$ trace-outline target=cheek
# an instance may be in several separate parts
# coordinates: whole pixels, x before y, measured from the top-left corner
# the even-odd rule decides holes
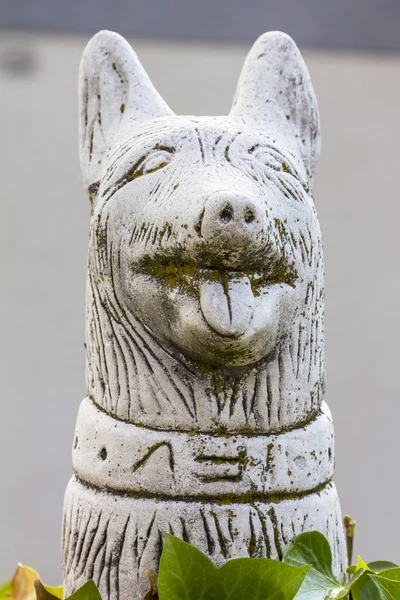
[[[304,311],[304,299],[307,287],[308,286],[298,282],[295,289],[291,288],[289,292],[281,297],[280,308],[280,326],[282,334],[289,334],[293,331],[294,323]]]
[[[171,325],[175,321],[174,308],[174,304],[168,301],[167,296],[167,291],[163,289],[156,280],[148,276],[140,274],[134,274],[131,268],[125,263],[119,273],[119,277],[121,293],[121,301],[125,310],[139,320],[153,331],[159,338],[168,338],[171,331]]]

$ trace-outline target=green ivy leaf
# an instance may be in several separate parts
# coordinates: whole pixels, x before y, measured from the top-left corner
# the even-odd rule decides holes
[[[0,586],[0,600],[7,600],[10,598],[11,582],[12,581],[9,581]]]
[[[398,564],[388,561],[375,561],[368,563],[368,565],[369,569],[374,573],[378,573],[378,574],[382,571],[384,571],[395,568],[398,568],[399,566]]]
[[[361,578],[359,589],[355,585],[351,591],[352,596],[352,600],[382,600],[378,589],[373,583],[368,574],[364,574],[366,575]]]
[[[208,557],[189,544],[169,534],[165,534],[164,541],[164,547],[160,562],[158,584],[158,592],[160,600],[267,600],[292,600],[300,587],[310,567],[309,565],[291,566],[272,559],[258,558],[242,558],[230,560],[220,568],[216,568]]]
[[[312,564],[313,569],[323,576],[333,584],[337,586],[338,584],[334,576],[332,569],[332,556],[329,544],[325,537],[319,532],[314,531],[301,534],[297,536],[292,544],[285,553],[283,557],[283,562],[293,565],[299,565]]]
[[[53,596],[61,600],[63,599],[63,586],[54,586],[44,585],[45,589]]]
[[[363,568],[364,570],[361,577],[356,582],[353,586],[351,591],[352,595],[352,600],[379,600],[379,593],[377,597],[376,595],[377,589],[372,585],[370,580],[368,576],[368,572],[372,572],[370,568],[359,555],[358,558],[357,565],[349,567],[348,570],[349,573],[355,573],[358,569]]]
[[[381,596],[379,590],[368,575],[371,573],[379,573],[386,570],[397,568],[397,564],[387,561],[377,561],[366,564],[359,555],[357,564],[348,568],[348,573],[353,573],[360,568],[364,568],[365,571],[352,588],[351,592],[352,594],[352,600],[381,600]]]
[[[390,569],[399,567],[399,565],[395,563],[388,561],[375,561],[371,562],[366,565],[362,558],[359,555],[357,565],[353,565],[347,568],[347,573],[353,574],[361,567],[365,568],[366,571],[371,571],[374,573],[379,573],[382,571]]]
[[[394,568],[382,571],[378,574],[369,573],[369,577],[375,585],[379,592],[381,600],[399,600],[400,596],[400,567],[396,567],[398,568]]]
[[[89,579],[86,583],[65,600],[102,600],[100,593],[94,581]]]
[[[362,568],[356,571],[347,585],[343,585],[338,582],[335,577],[332,570],[332,556],[330,546],[325,537],[320,532],[306,532],[296,537],[293,543],[285,553],[283,557],[283,562],[295,566],[311,564],[312,567],[304,581],[296,597],[296,600],[327,600],[332,598],[339,599],[347,597],[351,589],[364,573],[364,569]]]

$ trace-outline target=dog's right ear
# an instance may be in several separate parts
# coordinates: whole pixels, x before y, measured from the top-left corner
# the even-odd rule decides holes
[[[118,131],[124,134],[137,123],[145,120],[173,114],[154,87],[132,48],[125,39],[116,33],[104,30],[99,32],[90,40],[85,49],[81,60],[79,76],[80,160],[84,184],[90,195],[95,191],[103,169],[102,163],[105,156],[113,147],[113,141]]]
[[[241,73],[231,113],[232,115],[254,120],[258,126],[263,127],[275,138],[279,138],[281,143],[302,159],[308,178],[312,182],[320,152],[321,141],[318,108],[315,94],[307,67],[294,41],[286,34],[274,31],[265,33],[257,39],[247,57]]]

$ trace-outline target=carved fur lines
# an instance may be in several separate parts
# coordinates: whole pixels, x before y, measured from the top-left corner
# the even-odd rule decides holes
[[[195,545],[210,556],[217,566],[232,557],[251,556],[280,558],[294,535],[310,529],[318,529],[327,536],[335,553],[333,559],[334,568],[337,573],[343,568],[345,557],[337,554],[341,546],[335,540],[343,535],[340,523],[340,515],[336,492],[334,486],[329,486],[319,495],[313,494],[297,502],[297,508],[293,511],[284,510],[285,501],[280,504],[266,504],[255,502],[252,506],[233,504],[229,506],[205,505],[198,503],[179,503],[179,511],[175,502],[153,502],[120,497],[117,503],[106,502],[106,494],[92,490],[72,480],[67,491],[65,510],[63,538],[64,564],[66,594],[70,593],[89,578],[93,578],[105,599],[119,600],[120,592],[128,578],[137,584],[137,588],[132,590],[132,599],[140,599],[147,589],[143,570],[157,567],[162,548],[162,534],[167,531]],[[319,517],[321,505],[325,505],[324,515],[331,513],[334,518]],[[69,579],[70,573],[74,573],[73,584]]]
[[[338,499],[333,481],[334,455],[332,417],[324,401],[323,268],[321,234],[311,191],[313,174],[319,153],[318,111],[308,72],[291,38],[276,32],[261,36],[246,60],[229,117],[175,116],[152,85],[128,43],[117,35],[103,30],[89,42],[81,64],[81,166],[92,209],[88,261],[86,350],[87,395],[79,409],[73,453],[73,477],[66,491],[63,530],[64,593],[71,594],[88,579],[96,581],[104,600],[141,600],[147,591],[145,569],[158,569],[164,532],[170,532],[202,550],[219,566],[232,557],[281,557],[296,534],[316,529],[326,536],[332,549],[334,574],[340,578],[346,570],[345,544]]]
[[[183,429],[198,427],[201,431],[215,430],[224,425],[234,432],[251,428],[255,431],[266,431],[303,420],[310,411],[317,410],[323,397],[322,388],[318,386],[313,389],[311,385],[300,393],[296,384],[306,364],[308,381],[309,365],[307,359],[310,343],[301,324],[296,329],[293,342],[282,347],[277,356],[273,357],[262,366],[251,369],[244,377],[198,376],[183,365],[173,360],[168,353],[156,344],[148,333],[143,331],[143,336],[139,336],[136,330],[111,316],[100,322],[98,311],[94,310],[88,325],[93,332],[93,347],[88,346],[88,359],[92,365],[89,372],[96,371],[97,377],[88,381],[89,393],[98,404],[120,419],[153,427],[167,428],[174,423],[174,415],[179,414]],[[111,333],[108,343],[101,341]],[[313,348],[318,348],[318,344],[314,343]],[[163,418],[157,419],[161,412]]]
[[[175,416],[179,414],[182,429],[198,428],[202,431],[212,431],[222,427],[235,431],[252,429],[259,432],[272,430],[304,420],[307,414],[318,409],[323,396],[320,386],[313,389],[311,385],[299,394],[297,382],[306,361],[307,340],[300,324],[297,331],[299,336],[291,345],[285,344],[277,354],[261,366],[253,368],[243,377],[223,377],[211,374],[198,376],[183,364],[176,361],[152,339],[148,332],[140,330],[139,324],[134,328],[110,315],[101,322],[97,311],[93,310],[89,324],[93,332],[94,347],[88,346],[88,360],[92,363],[89,372],[96,371],[97,377],[88,382],[90,395],[95,402],[120,419],[152,427],[175,428]]]
[[[225,427],[229,432],[252,429],[259,432],[273,430],[299,422],[317,410],[323,398],[323,289],[319,277],[309,283],[304,300],[304,308],[298,316],[290,338],[282,340],[275,354],[260,364],[237,376],[230,376],[222,372],[198,373],[186,363],[173,356],[155,340],[152,334],[131,315],[127,315],[118,296],[118,285],[115,279],[121,252],[110,244],[108,250],[110,270],[109,284],[100,286],[93,275],[89,275],[87,355],[88,392],[95,402],[120,419],[153,427],[174,428],[178,413],[182,429],[218,430]],[[303,261],[312,265],[312,270],[322,271],[322,253],[320,239],[314,240],[307,229],[301,236],[287,235],[288,252],[301,253]]]
[[[87,314],[87,379],[88,395],[110,414],[122,420],[155,428],[209,431],[274,431],[303,422],[315,414],[323,400],[324,388],[323,299],[323,264],[320,231],[308,192],[292,156],[265,143],[247,147],[246,160],[240,148],[241,132],[218,133],[213,128],[207,139],[207,128],[194,128],[191,122],[190,131],[195,131],[195,144],[205,164],[212,164],[217,146],[228,164],[230,184],[246,180],[266,191],[261,202],[268,216],[263,240],[254,251],[253,260],[268,262],[270,246],[279,250],[270,261],[279,275],[280,261],[297,273],[290,285],[300,290],[289,333],[281,336],[267,356],[252,366],[237,370],[197,367],[157,336],[156,318],[130,313],[130,298],[121,282],[133,278],[131,257],[142,257],[153,252],[161,256],[191,256],[192,240],[199,237],[194,222],[182,221],[175,206],[175,188],[186,188],[190,196],[190,184],[171,162],[147,187],[141,188],[147,209],[140,213],[125,200],[123,204],[123,221],[117,215],[120,207],[104,200],[93,218],[89,256]],[[109,166],[104,184],[106,188],[113,179],[120,180],[127,146],[123,144],[115,159],[117,167]],[[161,219],[153,203],[165,208],[166,220]],[[157,292],[162,296],[165,285],[161,276]],[[268,296],[269,290],[262,288],[260,294]],[[151,286],[147,278],[141,285]],[[271,307],[272,315],[280,313]],[[153,150],[160,144],[151,143]]]

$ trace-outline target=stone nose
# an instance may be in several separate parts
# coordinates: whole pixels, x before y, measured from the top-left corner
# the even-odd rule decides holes
[[[212,238],[236,236],[254,237],[261,230],[263,222],[263,218],[260,210],[254,201],[244,196],[237,193],[227,192],[216,192],[209,197],[205,204],[201,227],[201,233],[202,237],[210,239]]]

